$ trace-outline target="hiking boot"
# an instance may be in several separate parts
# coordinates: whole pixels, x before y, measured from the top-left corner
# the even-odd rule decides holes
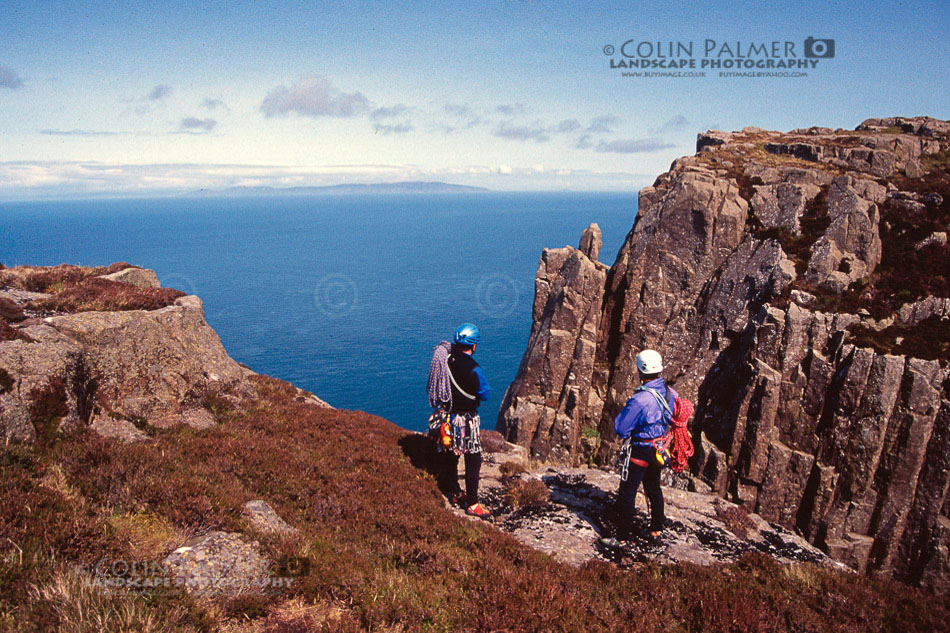
[[[456,506],[461,507],[467,496],[465,492],[460,491],[448,497],[451,504]]]
[[[603,546],[612,549],[623,549],[628,543],[613,537],[605,537],[599,539],[598,543]]]
[[[479,503],[471,506],[466,509],[466,514],[468,515],[477,517],[483,519],[487,519],[492,514]]]
[[[655,533],[649,530],[644,530],[639,534],[639,538],[649,544],[656,545],[661,545],[663,541],[662,538],[662,533],[658,531]]]

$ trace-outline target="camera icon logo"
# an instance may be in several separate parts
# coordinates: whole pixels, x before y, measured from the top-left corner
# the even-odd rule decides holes
[[[807,37],[804,43],[804,56],[808,58],[833,58],[835,55],[835,39],[816,39],[812,37]]]
[[[309,575],[311,568],[311,562],[308,558],[300,557],[284,556],[277,561],[277,575],[283,577],[301,577]]]

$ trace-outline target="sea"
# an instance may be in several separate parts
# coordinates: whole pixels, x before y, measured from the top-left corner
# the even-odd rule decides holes
[[[454,193],[120,199],[0,203],[0,262],[7,266],[69,263],[94,266],[123,261],[155,270],[162,284],[202,297],[208,323],[216,330],[230,355],[255,371],[287,380],[340,408],[365,410],[410,430],[424,430],[429,412],[426,395],[428,368],[434,345],[451,337],[458,324],[472,321],[483,331],[475,357],[483,367],[494,391],[481,408],[483,428],[494,428],[503,394],[516,373],[530,333],[535,274],[543,248],[577,244],[584,228],[598,222],[605,240],[600,259],[611,265],[637,213],[637,193]]]

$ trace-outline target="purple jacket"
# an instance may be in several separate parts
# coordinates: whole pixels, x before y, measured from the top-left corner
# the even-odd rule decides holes
[[[634,441],[655,439],[667,433],[669,429],[668,423],[664,416],[664,410],[653,394],[647,391],[639,391],[630,398],[621,412],[616,416],[614,425],[616,433],[622,438],[632,437]],[[666,385],[664,379],[660,377],[644,384],[644,386],[653,389],[659,393],[661,397],[666,395]],[[669,395],[667,399],[671,409],[678,394],[674,389],[669,388]]]

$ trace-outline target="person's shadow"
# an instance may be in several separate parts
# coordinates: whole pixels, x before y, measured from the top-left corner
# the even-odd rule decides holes
[[[451,496],[455,491],[450,489],[450,483],[444,480],[444,462],[446,458],[445,454],[437,452],[436,444],[429,436],[419,433],[408,433],[398,440],[398,444],[403,452],[409,459],[411,464],[418,469],[423,470],[434,478],[442,495]]]

